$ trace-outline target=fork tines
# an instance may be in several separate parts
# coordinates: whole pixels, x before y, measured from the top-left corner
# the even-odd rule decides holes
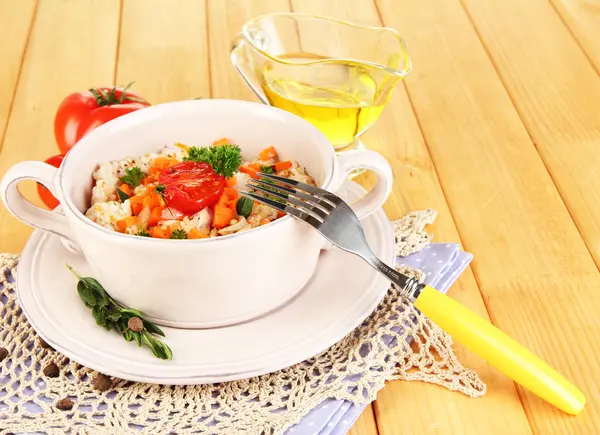
[[[253,190],[249,192],[240,192],[244,195],[281,211],[295,216],[313,225],[318,225],[324,222],[342,200],[336,196],[322,189],[304,183],[270,174],[258,173],[259,179],[251,179],[246,185]]]

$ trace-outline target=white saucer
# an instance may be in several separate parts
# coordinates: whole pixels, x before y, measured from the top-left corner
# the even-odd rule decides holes
[[[200,384],[236,380],[273,372],[309,358],[328,348],[356,328],[375,308],[386,292],[389,285],[387,281],[358,257],[335,248],[322,253],[313,278],[295,298],[284,306],[258,319],[228,327],[198,330],[163,328],[166,335],[165,341],[173,351],[173,361],[163,361],[155,358],[148,349],[127,342],[114,331],[109,332],[96,325],[90,310],[85,308],[76,291],[77,279],[64,267],[67,262],[83,276],[89,275],[89,267],[83,257],[68,251],[57,236],[35,231],[29,240],[19,262],[17,282],[19,302],[26,316],[36,331],[54,348],[78,363],[106,374],[133,381],[166,384]],[[394,255],[393,232],[389,221],[382,210],[378,210],[362,222],[372,250],[385,262],[393,265]],[[351,202],[366,192],[356,183],[347,181],[340,193],[345,200]]]

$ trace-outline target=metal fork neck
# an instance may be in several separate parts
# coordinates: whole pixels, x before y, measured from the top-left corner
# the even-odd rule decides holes
[[[417,299],[425,285],[413,278],[400,273],[381,261],[373,254],[366,258],[370,265],[388,278],[391,282],[397,286],[400,291],[402,297],[407,299],[411,302],[413,302]]]

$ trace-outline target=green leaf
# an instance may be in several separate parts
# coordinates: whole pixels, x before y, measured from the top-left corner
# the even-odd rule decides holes
[[[187,239],[188,237],[186,231],[181,229],[174,229],[171,234],[170,239]]]
[[[165,357],[161,359],[172,360],[172,352],[168,345],[160,341],[156,341],[156,345],[161,347],[161,349],[162,353]]]
[[[167,187],[163,184],[158,184],[155,188],[155,192],[156,192],[162,195],[162,193],[163,195],[166,188]]]
[[[133,188],[137,187],[141,181],[146,175],[139,167],[134,167],[130,168],[125,168],[125,175],[120,178],[120,181],[129,185]]]
[[[238,170],[242,162],[240,149],[237,145],[227,144],[222,145],[201,147],[190,147],[188,151],[188,156],[182,159],[199,162],[204,162],[210,164],[215,172],[216,173],[228,178],[234,175]]]
[[[120,200],[122,202],[124,202],[131,197],[127,194],[121,190],[122,189],[117,188],[117,192]]]
[[[121,313],[119,312],[114,312],[108,311],[110,312],[106,312],[106,317],[113,323],[117,323],[121,317]]]
[[[92,290],[80,281],[78,284],[77,288],[80,298],[87,304],[91,307],[95,307],[97,305],[97,301],[92,291]]]
[[[107,326],[107,319],[104,312],[103,308],[97,305],[95,306],[94,306],[92,310],[92,314],[94,318],[96,321],[97,325],[102,326]]]
[[[133,337],[139,348],[142,344],[141,334],[138,332],[133,332],[132,330],[133,336]]]
[[[275,172],[274,168],[275,167],[271,166],[260,165],[260,172],[267,174],[274,174]]]
[[[120,307],[120,311],[121,315],[125,315],[127,317],[126,321],[131,317],[138,317],[142,318],[143,316],[141,312],[137,310],[129,308],[126,308]]]
[[[149,321],[143,320],[144,327],[149,333],[154,334],[161,335],[159,336],[165,337],[164,333],[158,326],[153,323]]]
[[[123,331],[123,335],[126,341],[129,342],[133,340],[134,339],[133,335],[134,335],[133,331],[126,329],[127,330]]]
[[[252,212],[254,201],[250,198],[248,198],[243,196],[238,199],[236,206],[237,213],[242,216],[246,218],[248,218]]]
[[[151,237],[150,233],[148,231],[144,230],[141,230],[137,233],[136,234],[137,236],[146,237]]]

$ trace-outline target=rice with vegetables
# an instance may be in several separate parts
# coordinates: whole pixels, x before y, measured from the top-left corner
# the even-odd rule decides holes
[[[91,196],[91,206],[86,213],[87,217],[103,227],[126,234],[165,239],[196,239],[222,236],[252,229],[269,223],[285,215],[270,207],[240,196],[239,189],[244,188],[249,178],[258,178],[257,172],[270,173],[314,185],[314,180],[298,162],[289,160],[281,161],[274,147],[267,147],[252,161],[242,162],[240,148],[224,138],[209,146],[198,147],[179,144],[139,157],[129,157],[121,160],[102,163],[93,173],[94,184]]]

